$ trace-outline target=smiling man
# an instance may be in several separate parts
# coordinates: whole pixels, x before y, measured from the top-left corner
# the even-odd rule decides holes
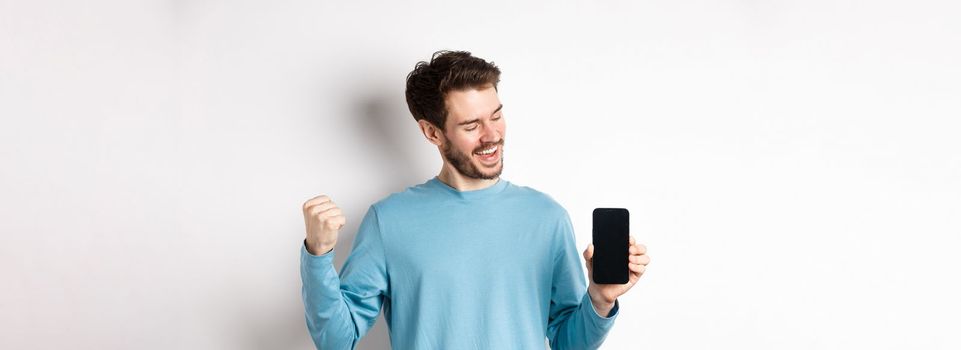
[[[301,271],[307,326],[318,349],[352,349],[373,325],[379,312],[383,308],[393,349],[543,349],[547,338],[552,349],[598,349],[612,327],[620,306],[617,300],[639,280],[649,262],[645,247],[630,239],[629,283],[620,285],[587,284],[578,257],[572,226],[567,211],[547,195],[500,178],[504,163],[505,119],[497,91],[501,71],[496,66],[467,52],[440,51],[428,62],[419,62],[407,78],[407,103],[425,138],[438,148],[444,164],[436,177],[393,194],[371,205],[361,222],[353,247],[339,275],[333,267],[334,247],[346,218],[330,198],[323,195],[309,199],[302,206],[307,233],[301,252]],[[591,272],[592,245],[582,253],[590,276]]]

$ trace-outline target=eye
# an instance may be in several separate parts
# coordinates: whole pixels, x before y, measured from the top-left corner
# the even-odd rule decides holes
[[[468,131],[472,131],[476,129],[477,129],[477,125],[475,124],[475,125],[464,129]]]

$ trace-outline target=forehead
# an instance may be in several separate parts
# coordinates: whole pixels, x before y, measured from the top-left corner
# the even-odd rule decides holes
[[[454,124],[463,121],[490,116],[500,105],[496,90],[492,85],[488,85],[478,89],[471,88],[462,90],[449,91],[445,99],[446,105],[448,111],[448,124]]]

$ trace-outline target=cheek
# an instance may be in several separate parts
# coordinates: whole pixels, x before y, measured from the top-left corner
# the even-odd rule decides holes
[[[504,120],[502,118],[501,121],[499,123],[495,124],[495,128],[501,136],[502,137],[505,135],[506,131],[506,122],[502,121]]]
[[[468,136],[462,136],[451,140],[452,144],[458,149],[464,153],[471,154],[480,144],[479,140]]]

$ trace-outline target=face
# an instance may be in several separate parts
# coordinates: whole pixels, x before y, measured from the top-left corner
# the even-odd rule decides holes
[[[480,89],[472,89],[449,92],[445,101],[448,111],[441,151],[446,160],[459,172],[466,177],[477,179],[496,179],[503,171],[503,150],[505,130],[505,122],[502,115],[502,106],[493,85]]]

